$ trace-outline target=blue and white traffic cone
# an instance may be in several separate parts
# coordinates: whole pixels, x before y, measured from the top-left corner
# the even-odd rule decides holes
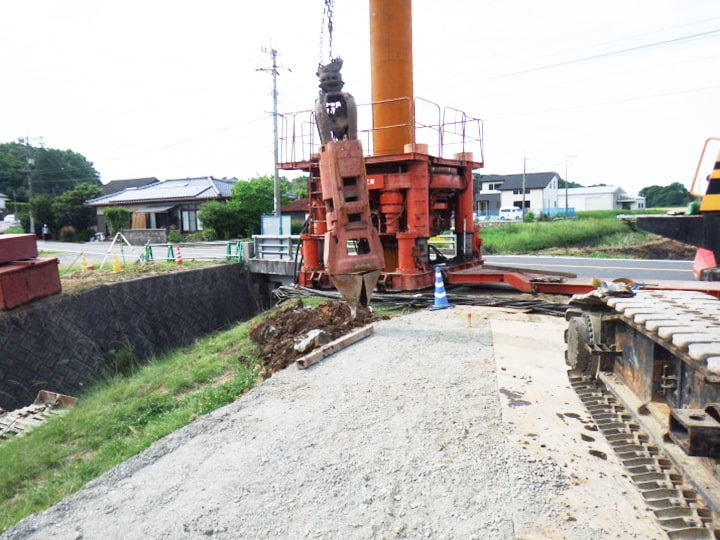
[[[436,310],[449,308],[453,307],[448,301],[443,282],[441,271],[439,266],[435,266],[435,280],[434,301],[434,305],[429,308],[431,310]]]

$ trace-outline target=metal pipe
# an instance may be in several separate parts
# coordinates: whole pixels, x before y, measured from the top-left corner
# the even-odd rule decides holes
[[[412,35],[412,19],[411,0],[370,0],[371,77],[373,109],[373,155],[383,155],[404,153],[404,145],[413,142],[413,116],[412,112],[413,94]],[[411,107],[406,106],[409,98]]]

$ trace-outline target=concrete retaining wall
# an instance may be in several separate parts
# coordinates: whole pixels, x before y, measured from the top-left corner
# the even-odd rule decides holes
[[[9,410],[31,404],[40,388],[77,396],[89,383],[110,372],[107,358],[115,352],[130,349],[140,360],[171,348],[189,344],[197,338],[251,317],[262,309],[260,297],[250,275],[237,263],[201,269],[179,272],[102,286],[82,293],[52,297],[0,314],[0,407]]]

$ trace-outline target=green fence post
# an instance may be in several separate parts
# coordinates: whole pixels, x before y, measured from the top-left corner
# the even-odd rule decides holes
[[[166,262],[174,262],[175,257],[173,248],[172,244],[168,244],[168,249],[166,258]]]

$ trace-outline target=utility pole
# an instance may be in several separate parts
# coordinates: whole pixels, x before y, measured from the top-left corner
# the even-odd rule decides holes
[[[525,209],[526,201],[525,203],[526,181],[526,163],[527,159],[528,158],[524,157],[523,161],[523,165],[522,188],[522,210],[523,220],[524,222],[525,214]]]
[[[270,54],[272,61],[272,66],[269,68],[258,68],[257,71],[264,71],[272,74],[273,84],[272,97],[273,95],[273,125],[274,147],[274,216],[280,216],[280,180],[277,165],[279,161],[278,132],[278,121],[277,100],[278,96],[277,87],[277,76],[279,75],[277,61],[278,51],[271,47],[270,49],[264,48],[262,52]]]
[[[568,183],[569,185],[568,176],[568,159],[571,158],[578,157],[575,155],[566,155],[565,158],[565,216],[567,220],[569,214],[568,205]]]
[[[30,141],[29,136],[25,138],[19,138],[18,141],[21,144],[25,144],[26,150],[26,161],[27,167],[26,171],[28,179],[28,198],[29,220],[29,234],[35,234],[34,219],[32,211],[32,196],[33,192],[32,177],[32,168],[34,164],[34,160],[32,157],[32,148],[30,145]]]

